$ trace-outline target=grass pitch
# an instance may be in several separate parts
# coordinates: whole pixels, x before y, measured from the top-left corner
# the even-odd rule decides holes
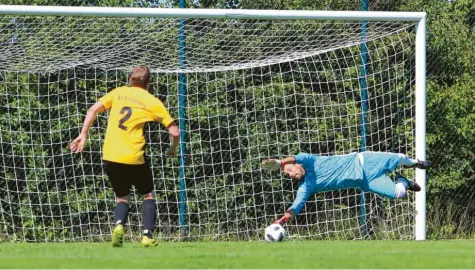
[[[58,244],[54,243],[36,244],[14,243],[0,243],[0,268],[7,268],[159,268],[317,268],[475,268],[475,241],[468,240],[458,241],[427,241],[423,242],[409,241],[286,241],[279,243],[251,242],[162,243],[160,247],[147,249],[141,247],[139,243],[126,243],[123,248],[112,248],[109,243],[74,243]]]

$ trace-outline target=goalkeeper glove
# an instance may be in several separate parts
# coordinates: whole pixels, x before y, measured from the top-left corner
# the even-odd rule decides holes
[[[263,168],[269,171],[272,171],[279,170],[282,164],[282,162],[280,160],[276,159],[271,159],[269,160],[264,160],[262,163]]]
[[[288,219],[285,215],[279,219],[274,221],[273,224],[278,224],[282,226],[286,223],[287,223]]]

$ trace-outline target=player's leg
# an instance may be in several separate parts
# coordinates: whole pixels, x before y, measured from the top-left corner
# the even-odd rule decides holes
[[[133,184],[139,193],[143,195],[143,203],[142,207],[143,223],[144,229],[141,244],[145,247],[150,247],[158,245],[158,241],[153,238],[153,232],[155,227],[156,213],[156,205],[154,193],[153,176],[150,167],[146,164],[136,165],[136,177]]]
[[[372,192],[384,197],[392,199],[401,198],[406,197],[406,190],[416,191],[420,191],[420,187],[414,182],[406,179],[406,178],[397,174],[395,183],[388,175],[383,175],[379,177],[372,180],[367,183],[368,186],[365,190]]]
[[[116,196],[116,206],[114,209],[114,222],[115,226],[113,230],[112,239],[112,245],[115,247],[121,247],[123,244],[123,238],[125,233],[124,228],[127,221],[128,215],[128,196],[130,192],[131,184],[130,180],[127,176],[127,172],[130,165],[106,161],[106,172],[108,176],[115,194]]]
[[[401,198],[406,195],[406,185],[399,183],[394,183],[390,177],[386,175],[383,175],[369,182],[368,183],[368,191],[375,193],[383,197],[390,198],[390,199]]]
[[[128,205],[129,201],[128,194],[124,196],[118,195],[116,193],[116,206],[114,209],[114,225],[116,226],[120,224],[125,225],[127,221],[128,215]]]
[[[128,212],[128,196],[123,196],[125,197],[117,197],[116,201],[117,203],[116,207],[114,209],[114,222],[115,226],[113,230],[112,237],[112,246],[115,247],[122,247],[125,233],[125,229],[124,227],[127,220]]]
[[[377,152],[362,152],[363,157],[362,162],[365,174],[368,179],[378,178],[379,176],[387,174],[389,172],[393,172],[398,166],[423,168],[424,169],[429,167],[430,163],[426,162],[422,162],[417,160],[412,159],[408,156],[404,154],[399,153]]]
[[[389,176],[383,175],[376,178],[374,178],[369,181],[365,183],[367,187],[363,186],[363,190],[372,192],[377,194],[381,196],[393,199],[397,198],[404,197],[406,193],[406,189],[405,186],[396,185]]]
[[[423,161],[415,159],[413,159],[406,155],[401,153],[396,153],[398,154],[393,153],[389,153],[387,154],[397,155],[396,159],[399,158],[399,161],[397,166],[401,166],[411,168],[416,167],[414,168],[424,169],[428,169],[431,165],[429,161]]]
[[[143,247],[151,247],[156,246],[159,244],[157,240],[153,238],[152,234],[155,227],[156,211],[155,198],[154,200],[153,193],[150,193],[144,196],[143,207],[143,217],[144,229],[142,238],[141,243]]]

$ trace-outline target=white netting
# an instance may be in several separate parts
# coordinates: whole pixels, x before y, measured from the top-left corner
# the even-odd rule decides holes
[[[186,174],[186,221],[180,225],[179,161],[166,159],[163,154],[169,142],[167,133],[156,123],[146,127],[147,151],[154,172],[158,211],[157,233],[162,240],[177,239],[182,230],[193,239],[249,240],[262,238],[263,228],[284,212],[293,200],[297,183],[278,175],[262,172],[260,160],[271,157],[283,157],[303,151],[325,155],[349,153],[360,149],[361,133],[361,88],[363,77],[367,83],[368,99],[366,149],[376,151],[388,151],[414,154],[414,24],[401,22],[370,22],[366,36],[367,55],[366,76],[362,76],[361,23],[357,22],[294,20],[231,20],[189,19],[185,21],[186,63],[180,65],[178,44],[179,20],[151,18],[106,18],[3,16],[0,20],[0,126],[1,130],[0,217],[0,239],[31,241],[109,240],[110,236],[114,196],[104,172],[100,154],[108,114],[101,114],[92,129],[85,152],[79,156],[71,154],[67,145],[79,132],[87,108],[110,89],[127,83],[127,73],[134,65],[148,65],[155,72],[151,92],[163,100],[175,118],[179,117],[178,90],[180,72],[186,73]],[[302,213],[287,227],[290,237],[325,239],[357,239],[367,237],[361,233],[364,226],[369,237],[406,239],[413,236],[413,198],[388,201],[367,193],[363,213],[359,190],[345,190],[319,194],[311,199]],[[137,235],[141,224],[140,197],[133,193],[127,235]],[[412,170],[404,175],[413,178]]]
[[[2,53],[0,63],[4,70],[45,71],[84,65],[110,69],[122,69],[132,67],[138,64],[147,64],[158,72],[178,72],[178,51],[179,20],[163,18],[88,18],[66,17],[15,17],[3,16],[1,22],[3,30],[0,34],[2,45]],[[351,45],[361,44],[361,24],[357,22],[302,21],[248,20],[200,20],[194,19],[186,21],[185,33],[187,46],[186,64],[182,69],[186,72],[237,69],[274,64],[313,55]],[[375,22],[370,24],[366,39],[372,40],[395,33],[407,27],[411,23],[391,22]]]

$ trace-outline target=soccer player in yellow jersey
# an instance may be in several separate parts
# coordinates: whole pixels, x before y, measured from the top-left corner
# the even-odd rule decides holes
[[[124,228],[128,214],[128,197],[132,185],[144,196],[143,207],[143,214],[144,232],[142,238],[142,246],[146,247],[155,246],[159,243],[151,236],[155,226],[156,208],[154,196],[154,189],[152,172],[144,157],[144,149],[145,141],[143,130],[145,123],[153,121],[159,122],[167,127],[172,139],[171,145],[167,152],[169,156],[174,157],[179,141],[179,130],[170,114],[160,100],[147,91],[150,80],[150,72],[147,67],[137,66],[131,73],[129,79],[131,87],[124,86],[112,90],[88,109],[80,135],[70,144],[71,151],[75,153],[83,151],[89,130],[99,112],[110,110],[107,128],[103,148],[103,157],[106,167],[106,171],[116,196],[117,205],[114,210],[115,226],[112,237],[112,245],[117,248],[123,245]]]

